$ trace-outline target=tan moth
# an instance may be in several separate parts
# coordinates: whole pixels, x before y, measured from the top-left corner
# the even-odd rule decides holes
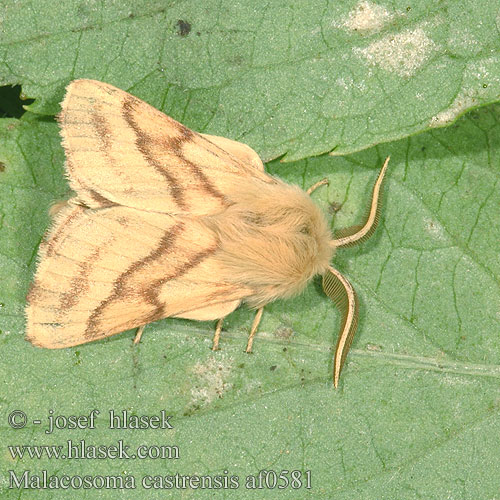
[[[321,181],[306,191],[266,174],[259,156],[248,146],[225,138],[196,133],[137,98],[106,83],[83,79],[71,82],[67,88],[59,119],[66,158],[66,173],[75,196],[57,207],[53,226],[40,246],[38,268],[28,297],[27,314],[27,339],[37,346],[49,348],[64,348],[104,338],[131,328],[139,328],[135,341],[140,339],[144,325],[162,318],[173,317],[197,320],[218,320],[213,343],[214,351],[218,347],[223,318],[244,302],[257,311],[247,343],[249,353],[265,304],[279,298],[288,298],[300,292],[314,275],[321,274],[325,291],[342,312],[342,322],[334,357],[334,386],[338,385],[340,372],[357,326],[358,304],[355,292],[349,281],[329,264],[335,250],[366,240],[374,232],[379,216],[382,185],[388,162],[387,158],[374,185],[369,212],[363,224],[339,231],[332,237],[323,214],[310,198],[310,192],[327,181]]]

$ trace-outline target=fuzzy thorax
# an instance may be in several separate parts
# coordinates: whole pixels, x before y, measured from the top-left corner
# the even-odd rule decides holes
[[[260,307],[278,298],[288,298],[301,292],[314,275],[324,273],[333,255],[333,249],[329,244],[331,237],[324,215],[305,192],[298,187],[289,185],[277,179],[268,183],[251,180],[234,189],[231,199],[238,200],[222,213],[209,218],[208,223],[219,236],[220,245],[217,257],[224,272],[223,281],[229,282],[249,288],[254,292],[244,300],[252,307]]]

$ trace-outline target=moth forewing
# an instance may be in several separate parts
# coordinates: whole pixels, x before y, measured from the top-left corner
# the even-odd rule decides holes
[[[246,145],[224,138],[196,133],[133,96],[108,84],[91,80],[75,80],[68,85],[59,119],[66,158],[66,173],[75,196],[58,208],[54,223],[39,251],[39,262],[27,307],[27,338],[36,345],[51,348],[62,348],[104,338],[127,329],[139,327],[161,318],[175,317],[199,320],[218,320],[214,348],[218,345],[223,318],[243,302],[259,310],[246,348],[250,350],[263,306],[273,300],[289,297],[301,291],[315,274],[329,273],[342,283],[341,274],[329,267],[336,241],[332,239],[325,217],[304,191],[266,174],[259,156]],[[349,323],[347,339],[342,343],[335,386],[354,330]],[[325,277],[327,292],[331,294],[331,278]],[[350,312],[346,321],[351,323],[356,315]]]

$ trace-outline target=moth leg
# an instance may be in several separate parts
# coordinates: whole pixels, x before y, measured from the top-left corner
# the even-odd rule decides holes
[[[313,192],[319,187],[323,185],[327,185],[329,184],[329,180],[326,178],[323,179],[317,182],[309,188],[306,192],[309,195]]]
[[[342,317],[342,321],[333,361],[333,381],[335,388],[337,388],[340,374],[355,333],[357,326],[359,313],[357,296],[350,282],[337,270],[330,266],[323,277],[323,288],[327,296],[331,298],[341,313]]]
[[[261,320],[263,311],[263,307],[259,308],[256,314],[252,325],[247,344],[246,350],[247,354],[252,352],[252,346],[254,337]]]
[[[135,335],[134,342],[133,340],[134,345],[136,345],[140,342],[142,335],[143,332],[146,325],[141,325],[143,326],[138,327]]]
[[[212,351],[216,351],[219,350],[219,340],[222,328],[222,326],[224,318],[220,318],[217,322],[215,331],[213,341]]]

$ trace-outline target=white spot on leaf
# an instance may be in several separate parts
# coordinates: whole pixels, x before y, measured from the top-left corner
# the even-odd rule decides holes
[[[401,33],[387,36],[378,41],[374,42],[365,48],[354,48],[356,54],[366,59],[370,64],[379,66],[389,72],[394,72],[400,76],[404,77],[408,77],[414,74],[429,58],[432,52],[436,50],[437,46],[426,34],[422,28],[419,28]]]
[[[451,106],[431,118],[429,125],[431,127],[438,127],[446,125],[452,122],[461,114],[478,103],[478,99],[471,94],[463,93],[455,98]]]
[[[497,94],[495,90],[500,82],[497,70],[498,61],[494,58],[487,58],[471,68],[466,76],[470,82],[470,86],[464,89],[458,94],[449,107],[431,118],[430,127],[436,127],[446,125],[453,121],[460,115],[472,107],[474,107],[486,101],[492,101],[498,98]]]
[[[481,43],[475,39],[473,35],[467,27],[461,26],[452,26],[448,44],[451,52],[467,57],[471,57],[477,55],[481,50],[483,48]]]
[[[388,10],[381,6],[365,0],[360,2],[349,14],[348,18],[342,25],[352,31],[371,32],[379,32],[385,25],[391,21],[394,16]]]
[[[423,223],[424,221],[425,228],[429,235],[434,238],[438,240],[445,240],[446,238],[443,228],[441,225],[435,222],[429,218],[424,218]]]
[[[205,406],[209,404],[214,400],[218,398],[222,398],[223,393],[230,389],[233,386],[227,380],[232,368],[233,359],[229,357],[215,355],[209,358],[203,363],[196,363],[192,369],[197,378],[197,382],[193,387],[191,391],[192,399],[191,406],[196,407]]]

